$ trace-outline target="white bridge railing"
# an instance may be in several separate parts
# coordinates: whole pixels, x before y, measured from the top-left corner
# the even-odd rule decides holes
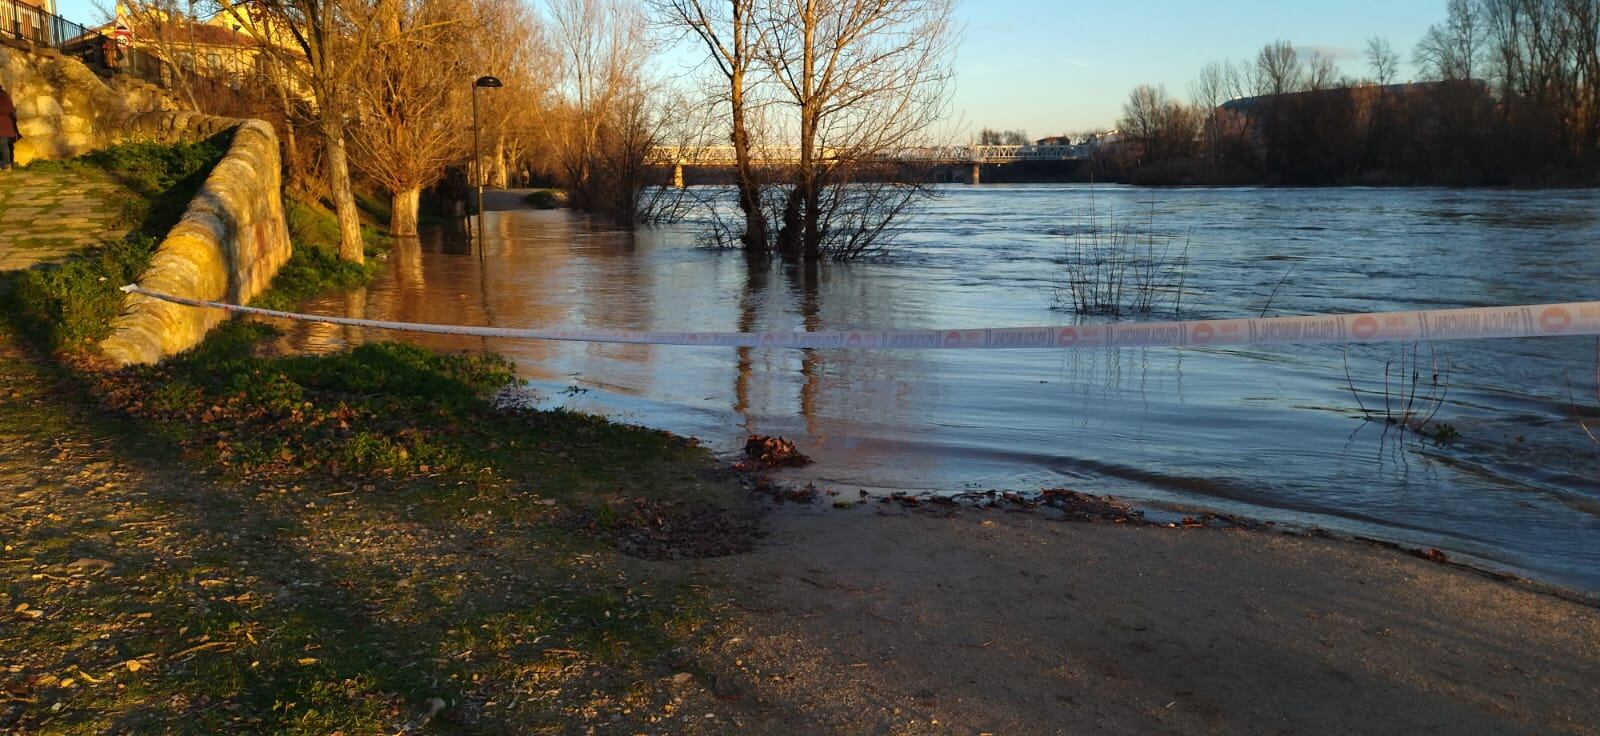
[[[917,147],[881,152],[871,157],[872,160],[938,163],[1003,163],[1021,161],[1053,161],[1089,158],[1088,147],[1067,145],[976,145],[971,146]],[[736,162],[733,146],[680,147],[674,146],[660,146],[652,149],[648,161],[658,165],[699,165],[703,166],[732,165]],[[792,146],[757,146],[752,151],[752,162],[764,165],[797,163],[800,159],[800,148]],[[824,161],[840,157],[840,149],[824,148],[817,152],[817,157]]]

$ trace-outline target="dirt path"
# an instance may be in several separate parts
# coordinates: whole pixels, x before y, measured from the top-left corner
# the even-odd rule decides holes
[[[128,228],[119,224],[125,215],[111,196],[120,189],[104,176],[76,170],[48,170],[43,172],[13,171],[0,174],[0,222],[0,271],[28,268],[38,263],[56,260],[107,238],[119,238],[127,234]]]
[[[1137,528],[1056,522],[1029,515],[968,511],[953,517],[881,515],[874,508],[822,513],[783,512],[773,517],[774,534],[753,554],[700,562],[696,574],[727,585],[721,639],[712,652],[722,699],[745,706],[744,723],[763,733],[935,733],[1600,734],[1600,610],[1375,546],[1263,532]]]

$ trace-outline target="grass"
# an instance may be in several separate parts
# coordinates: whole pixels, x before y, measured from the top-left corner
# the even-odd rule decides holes
[[[175,225],[210,171],[224,155],[232,138],[229,132],[201,142],[170,145],[142,142],[122,144],[71,159],[34,162],[24,169],[31,172],[72,172],[92,179],[109,178],[122,186],[107,205],[121,209],[121,224],[137,230],[125,239],[102,242],[56,265],[0,276],[0,303],[22,333],[50,351],[76,352],[88,350],[106,336],[123,298],[117,287],[135,281],[148,265],[162,236]]]
[[[138,235],[122,241],[106,243],[59,264],[0,276],[0,302],[23,333],[50,351],[85,351],[110,334],[110,320],[117,315],[123,295],[117,287],[133,282],[148,265],[159,242],[150,236]]]
[[[1452,363],[1448,356],[1439,356],[1430,343],[1428,359],[1423,361],[1418,344],[1398,346],[1396,359],[1385,362],[1381,395],[1383,403],[1381,412],[1375,403],[1370,409],[1363,400],[1350,373],[1347,353],[1345,357],[1345,369],[1348,387],[1365,421],[1382,421],[1387,426],[1444,442],[1460,438],[1459,430],[1452,425],[1434,420],[1449,396]]]
[[[121,210],[120,224],[133,228],[146,235],[160,236],[175,225],[210,171],[228,150],[233,133],[229,131],[203,141],[172,144],[145,142],[124,143],[71,159],[35,161],[21,170],[32,172],[68,172],[107,178],[119,184],[124,191],[112,195],[108,205]]]
[[[123,296],[117,287],[136,281],[149,264],[159,244],[159,238],[139,233],[120,241],[104,242],[58,264],[0,275],[0,301],[22,333],[49,352],[92,352],[95,345],[109,335],[111,319],[116,316]],[[337,255],[338,233],[336,220],[327,211],[289,200],[286,206],[294,250],[290,261],[283,266],[268,291],[255,297],[253,305],[286,310],[318,293],[357,288],[367,283],[378,268],[377,263],[355,264],[340,260]],[[369,231],[369,252],[376,254],[386,245],[385,239]]]
[[[338,258],[339,236],[337,221],[331,213],[320,207],[286,198],[285,202],[286,218],[293,247],[291,259],[282,267],[267,291],[256,296],[251,303],[255,306],[271,309],[290,310],[310,297],[332,291],[346,291],[360,287],[370,281],[379,266],[370,260],[363,264],[355,264]],[[388,247],[387,239],[364,227],[368,255],[375,255]]]
[[[11,582],[0,595],[0,731],[52,733],[564,733],[583,721],[639,731],[670,715],[679,696],[666,676],[689,669],[707,614],[706,591],[687,576],[642,571],[619,556],[609,534],[636,522],[635,499],[650,499],[648,524],[674,528],[673,514],[743,507],[745,494],[701,448],[674,436],[578,414],[499,408],[493,393],[513,378],[512,365],[496,356],[446,354],[383,342],[328,356],[274,356],[270,326],[227,321],[196,348],[159,365],[102,373],[79,361],[115,311],[115,287],[141,268],[152,240],[116,245],[58,266],[10,276],[6,320],[0,321],[0,453],[0,482],[13,490],[0,514],[0,574]],[[257,303],[287,306],[316,291],[355,285],[371,273],[332,258],[337,235],[325,211],[292,203],[288,212],[297,255]],[[606,517],[602,532],[571,522],[573,515]]]
[[[564,507],[627,492],[665,493],[712,483],[696,450],[663,435],[569,415],[529,415],[456,439],[445,433],[429,440],[464,461],[427,469],[382,459],[333,472],[337,448],[314,446],[307,457],[247,466],[197,448],[246,428],[295,427],[291,383],[314,406],[345,404],[355,410],[345,432],[403,439],[407,424],[366,416],[363,410],[402,400],[427,424],[435,414],[481,422],[493,411],[477,390],[496,382],[497,360],[432,355],[386,345],[334,359],[250,359],[255,327],[240,325],[183,362],[137,375],[86,377],[17,357],[9,340],[0,395],[0,448],[13,455],[23,443],[52,461],[36,468],[7,462],[0,475],[11,489],[0,572],[13,582],[3,594],[5,655],[0,656],[0,729],[47,733],[429,733],[567,732],[574,721],[626,711],[637,725],[672,708],[667,675],[694,666],[684,658],[704,623],[704,592],[689,581],[633,572],[601,541],[559,523]],[[209,420],[184,413],[231,396],[237,387],[274,396],[263,403],[290,412],[242,425],[236,406]],[[155,400],[158,374],[186,382],[160,410],[105,410],[122,399]],[[121,394],[107,398],[102,381],[116,383]],[[500,452],[470,444],[501,441]],[[436,698],[443,710],[425,719]]]

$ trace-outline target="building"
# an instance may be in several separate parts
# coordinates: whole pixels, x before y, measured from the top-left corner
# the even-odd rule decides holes
[[[276,82],[298,91],[294,80],[277,68],[275,58],[256,35],[240,25],[231,13],[221,12],[203,21],[134,2],[118,4],[116,20],[96,30],[107,38],[116,38],[123,46],[112,66],[173,89],[182,86],[177,84],[179,76],[205,87],[219,86],[236,90],[252,82]]]

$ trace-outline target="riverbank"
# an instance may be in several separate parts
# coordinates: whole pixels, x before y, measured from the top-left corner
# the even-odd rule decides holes
[[[784,512],[771,517],[772,534],[753,554],[696,563],[696,572],[728,586],[719,616],[725,636],[713,651],[722,687],[748,703],[755,733],[1138,733],[1589,734],[1600,732],[1600,687],[1593,676],[1600,659],[1600,610],[1374,546],[1246,530],[1178,529],[1056,522],[1027,514],[970,511],[940,515],[870,508],[840,512]]]
[[[1351,730],[1370,732],[1594,733],[1600,613],[1593,608],[1374,546],[1242,531],[1073,524],[999,511],[908,510],[897,504],[771,508],[693,440],[563,410],[521,411],[493,395],[513,374],[505,360],[377,342],[319,357],[277,353],[264,325],[229,322],[193,351],[157,366],[102,372],[64,341],[0,326],[0,482],[13,491],[0,509],[0,569],[12,583],[0,595],[0,729],[25,733],[636,733],[1259,732]],[[330,260],[299,256],[276,299],[365,277]],[[110,264],[90,259],[73,264],[81,279],[28,278],[56,305]],[[35,325],[56,312],[32,309]]]
[[[8,534],[1,564],[12,584],[3,599],[0,725],[24,733],[91,733],[108,729],[304,733],[1132,733],[1595,733],[1600,719],[1600,610],[1373,545],[1253,531],[1071,523],[996,511],[912,511],[896,505],[786,506],[763,514],[750,552],[712,558],[648,560],[618,553],[619,529],[640,526],[618,497],[687,493],[730,510],[751,511],[741,483],[691,452],[646,474],[635,462],[611,462],[618,442],[540,442],[545,481],[471,483],[454,476],[307,476],[286,485],[243,479],[214,465],[172,462],[172,447],[139,423],[106,412],[6,340],[0,394],[0,473],[13,493],[0,518]]]

